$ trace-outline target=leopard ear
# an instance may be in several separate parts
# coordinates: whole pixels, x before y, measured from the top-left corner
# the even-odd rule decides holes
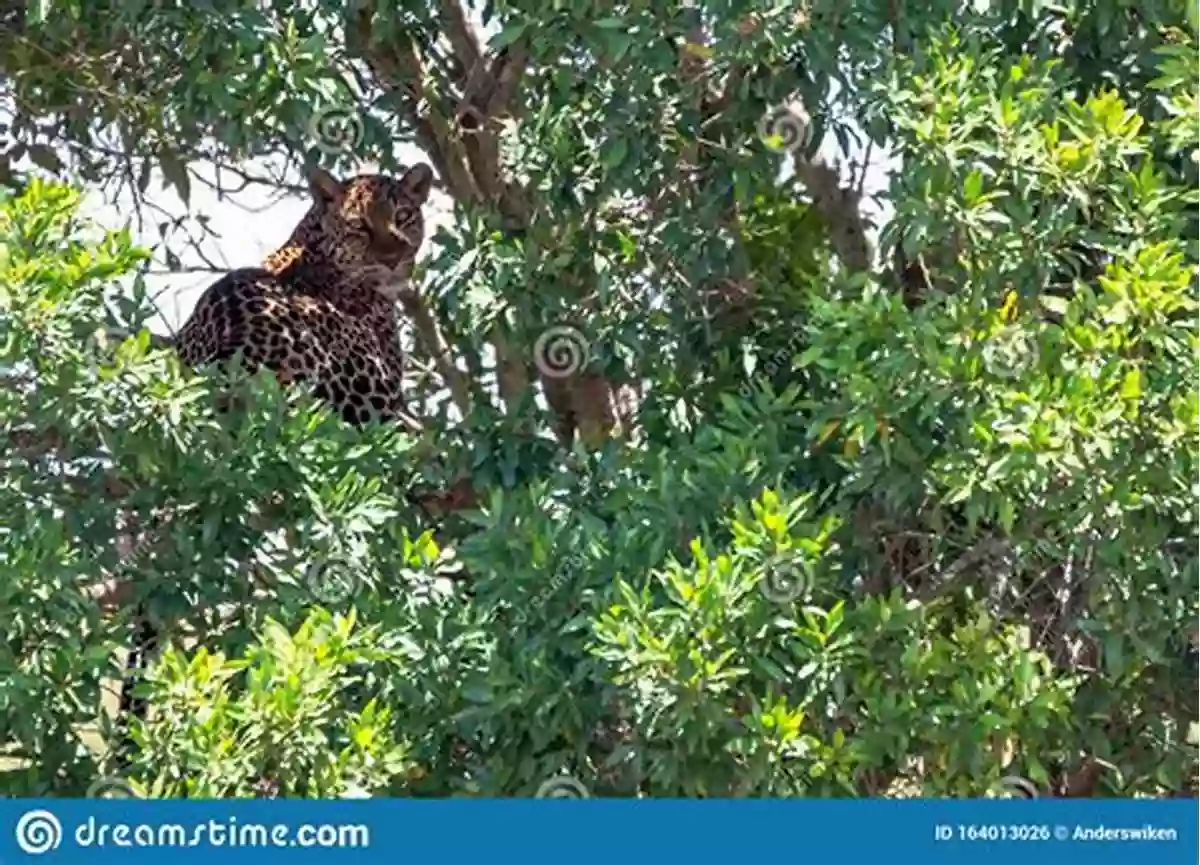
[[[340,201],[344,194],[344,186],[328,172],[320,168],[314,168],[309,175],[309,185],[314,202],[319,206]]]
[[[418,163],[410,168],[399,180],[400,189],[406,197],[414,199],[418,205],[425,203],[431,191],[433,179],[433,172],[430,166],[424,163]]]

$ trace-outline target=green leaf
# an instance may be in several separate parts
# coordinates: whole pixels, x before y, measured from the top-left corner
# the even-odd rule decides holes
[[[1142,395],[1142,390],[1141,371],[1136,367],[1126,372],[1123,378],[1120,391],[1121,398],[1129,400],[1138,400]]]
[[[634,37],[628,33],[619,31],[609,30],[605,30],[604,37],[608,53],[612,62],[618,62],[622,60],[634,43]]]
[[[461,689],[461,694],[463,698],[470,702],[483,705],[493,702],[494,698],[494,692],[490,684],[483,680],[474,680],[464,684]]]
[[[63,170],[63,164],[55,152],[50,148],[46,146],[38,144],[28,146],[27,155],[35,164],[49,172],[57,174]]]
[[[794,368],[799,369],[805,368],[821,358],[826,348],[822,345],[814,345],[804,350],[795,361]]]
[[[508,25],[492,38],[491,43],[491,47],[498,50],[514,43],[523,35],[528,26],[528,22],[520,21]]]
[[[1067,314],[1069,303],[1068,299],[1052,295],[1043,294],[1039,296],[1038,300],[1041,305],[1049,311],[1057,315],[1064,316]]]
[[[613,171],[622,165],[628,153],[628,141],[623,137],[617,137],[609,141],[602,149],[602,162],[609,171]]]
[[[982,173],[978,168],[968,173],[964,181],[964,197],[968,204],[972,203],[978,200],[982,192],[983,186],[983,177]]]
[[[185,206],[189,203],[190,195],[190,181],[186,165],[173,154],[164,151],[159,157],[160,167],[167,185],[174,188]]]

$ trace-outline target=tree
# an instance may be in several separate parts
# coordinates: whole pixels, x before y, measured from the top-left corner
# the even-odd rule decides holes
[[[494,3],[476,11],[451,0],[434,4],[113,4],[59,3],[0,35],[11,144],[0,157],[10,194],[0,203],[0,413],[8,441],[1,492],[0,742],[12,743],[6,792],[80,792],[111,771],[112,719],[87,737],[136,602],[173,638],[143,685],[152,708],[124,777],[150,795],[531,794],[565,771],[597,795],[964,795],[994,790],[1014,774],[1061,795],[1168,795],[1195,788],[1196,493],[1196,34],[1182,4],[940,4]],[[421,146],[457,207],[402,300],[415,334],[413,392],[426,432],[346,428],[298,389],[283,393],[269,376],[193,377],[143,327],[152,310],[138,273],[149,257],[122,232],[80,224],[77,191],[46,176],[122,187],[143,205],[155,167],[186,203],[206,161],[225,177],[289,186],[305,164],[348,170],[361,159],[395,172],[397,141]],[[899,159],[886,196],[892,215],[875,238],[862,212],[862,190],[819,146],[858,137]],[[447,488],[467,476],[473,506],[432,515],[410,504],[409,488]],[[496,33],[484,46],[474,16]]]

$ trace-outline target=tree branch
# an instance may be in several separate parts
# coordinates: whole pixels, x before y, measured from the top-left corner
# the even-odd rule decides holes
[[[855,189],[842,187],[838,171],[818,154],[809,159],[797,154],[795,160],[796,173],[809,192],[815,208],[826,221],[830,229],[830,240],[838,256],[848,268],[856,272],[865,272],[871,269],[871,252],[860,207],[860,195]]]
[[[456,406],[464,418],[470,413],[472,401],[471,389],[466,379],[454,363],[451,350],[444,338],[437,320],[424,299],[415,288],[409,287],[398,293],[398,299],[405,311],[412,320],[417,333],[418,340],[427,355],[434,363],[450,390]]]

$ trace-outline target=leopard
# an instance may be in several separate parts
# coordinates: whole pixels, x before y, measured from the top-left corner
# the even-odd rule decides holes
[[[398,286],[407,280],[426,236],[423,209],[434,186],[431,166],[418,162],[398,177],[380,174],[362,174],[341,180],[320,167],[308,172],[311,205],[284,244],[265,257],[261,266],[232,270],[206,289],[176,337],[168,341],[184,365],[197,370],[241,357],[244,368],[252,373],[266,366],[283,385],[311,382],[315,397],[329,405],[348,424],[362,426],[375,419],[420,427],[406,410],[402,388],[404,360],[398,341],[397,314]],[[117,714],[125,728],[119,756],[126,761],[136,746],[127,722],[147,718],[146,699],[135,692],[141,673],[159,642],[158,629],[149,621],[144,603],[134,613],[135,634]]]
[[[397,288],[409,275],[426,234],[422,210],[434,185],[432,168],[419,162],[400,175],[362,174],[342,180],[317,167],[307,177],[312,204],[284,244],[266,257],[260,267],[233,270],[205,290],[172,343],[184,365],[195,368],[228,361],[239,354],[248,373],[267,366],[282,384],[311,383],[315,396],[353,425],[408,418],[402,391],[403,357],[397,337]]]

